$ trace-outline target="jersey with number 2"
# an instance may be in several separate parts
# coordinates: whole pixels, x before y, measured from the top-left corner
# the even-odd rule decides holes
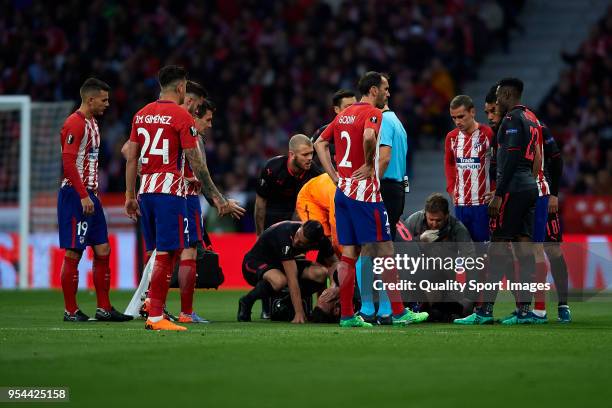
[[[378,136],[382,118],[382,111],[367,103],[355,103],[336,116],[333,122],[322,132],[321,137],[325,140],[329,141],[333,138],[336,147],[335,158],[339,178],[338,187],[347,197],[360,201],[369,202],[381,202],[380,188],[378,176],[378,150],[377,146],[374,162],[375,168],[375,175],[365,180],[357,180],[352,177],[353,172],[365,164],[363,141],[364,130],[370,128],[374,130],[376,136]]]
[[[160,193],[181,196],[185,197],[184,163],[185,165],[184,149],[195,148],[197,144],[197,132],[193,118],[187,111],[172,101],[159,100],[145,106],[133,117],[130,141],[138,143],[141,148],[140,156],[141,166],[141,182],[139,194],[148,193]]]

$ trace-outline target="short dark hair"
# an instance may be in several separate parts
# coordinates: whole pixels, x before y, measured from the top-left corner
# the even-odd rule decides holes
[[[491,104],[495,104],[497,100],[497,95],[496,95],[498,84],[494,84],[489,90],[485,98],[485,103]]]
[[[175,65],[168,65],[161,68],[158,74],[158,80],[162,89],[172,84],[177,81],[186,80],[187,72],[183,67]]]
[[[204,87],[200,84],[194,81],[188,80],[187,82],[186,89],[186,93],[192,94],[197,96],[198,97],[206,98],[208,97],[208,93]]]
[[[467,95],[457,95],[451,100],[450,104],[450,108],[452,109],[456,109],[462,106],[463,106],[468,110],[474,108],[474,104],[472,98]]]
[[[339,317],[331,313],[327,313],[320,308],[321,307],[316,306],[312,311],[311,316],[312,322],[317,323],[339,323]]]
[[[520,98],[522,94],[524,86],[523,81],[517,78],[505,78],[500,80],[498,84],[499,88],[510,88],[512,93],[515,98]]]
[[[340,107],[342,99],[347,98],[355,97],[355,95],[354,91],[346,89],[341,89],[334,93],[332,100],[333,106],[338,107]]]
[[[214,113],[216,111],[216,107],[214,103],[210,100],[208,99],[204,99],[203,103],[198,106],[195,111],[195,116],[199,118],[201,118],[205,115],[207,111],[210,111]]]
[[[82,99],[88,94],[92,92],[98,92],[103,91],[110,92],[110,86],[106,83],[96,78],[91,77],[86,80],[85,81],[80,88],[79,92]]]
[[[358,90],[362,96],[368,95],[369,91],[373,86],[380,87],[382,80],[384,75],[378,72],[373,71],[369,71],[364,74],[360,79],[358,83]]]
[[[308,220],[302,225],[304,236],[309,242],[317,242],[321,240],[324,236],[324,231],[322,225],[319,221],[313,220]]]
[[[425,205],[425,212],[432,213],[441,212],[446,216],[449,212],[449,205],[448,201],[442,194],[438,193],[432,193],[427,199]]]

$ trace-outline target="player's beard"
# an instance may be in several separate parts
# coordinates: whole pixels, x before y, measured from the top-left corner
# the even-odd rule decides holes
[[[312,164],[312,161],[309,162],[311,163],[307,165],[306,163],[302,164],[298,161],[298,159],[294,157],[292,163],[292,165],[293,167],[298,169],[303,172],[308,171]]]

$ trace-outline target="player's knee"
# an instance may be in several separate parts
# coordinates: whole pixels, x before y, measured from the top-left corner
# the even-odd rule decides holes
[[[517,257],[522,257],[535,254],[535,250],[533,248],[533,244],[529,241],[518,240],[520,241],[514,245],[515,252]]]
[[[195,260],[197,256],[197,249],[195,248],[193,248],[189,247],[191,248],[186,248],[182,251],[181,256],[181,260]]]
[[[272,287],[275,291],[279,291],[283,289],[287,284],[287,282],[286,278],[282,273],[278,272],[279,273],[274,273],[270,271],[268,271],[263,275],[263,279],[267,281]]]
[[[533,248],[533,252],[535,257],[536,262],[543,262],[545,261],[544,250],[543,245],[539,244],[535,244]]]
[[[110,255],[111,249],[110,245],[107,243],[103,244],[102,244],[94,246],[94,252],[96,256],[100,256],[104,257]]]
[[[69,258],[74,259],[80,260],[82,256],[83,251],[81,250],[67,249],[65,253],[65,257]]]
[[[561,246],[557,244],[552,244],[554,245],[546,245],[545,247],[545,251],[549,258],[549,259],[553,259],[558,258],[563,256],[563,254],[561,250]]]

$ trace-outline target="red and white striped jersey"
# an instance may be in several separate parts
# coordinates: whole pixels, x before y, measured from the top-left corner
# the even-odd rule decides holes
[[[184,169],[185,183],[185,191],[187,196],[192,195],[199,195],[200,191],[201,183],[197,179],[193,173],[188,163],[187,162]],[[196,181],[188,181],[187,178],[196,178]]]
[[[141,181],[139,194],[148,193],[162,193],[185,197],[184,168],[184,149],[195,148],[197,144],[197,132],[193,118],[187,111],[172,101],[159,100],[147,105],[135,114],[133,120],[130,141],[138,143],[141,147],[140,155],[141,169]]]
[[[97,122],[95,118],[87,119],[81,112],[77,111],[69,116],[64,123],[60,135],[61,139],[62,153],[70,153],[76,155],[76,167],[85,188],[93,191],[97,194],[98,184],[98,160],[100,141],[100,136]],[[72,185],[68,179],[64,176],[61,186]]]
[[[484,195],[492,190],[489,175],[491,154],[490,149],[493,132],[489,126],[478,123],[476,128],[472,134],[466,134],[457,128],[447,134],[445,142],[445,169],[447,192],[453,197],[454,205],[485,205]]]
[[[365,164],[363,144],[363,134],[365,129],[372,128],[378,138],[382,117],[382,111],[367,103],[357,103],[350,106],[340,113],[320,135],[323,139],[329,141],[333,138],[335,147],[335,158],[339,178],[338,187],[346,196],[357,201],[374,202],[382,202],[378,172],[378,158],[379,152],[377,143],[374,161],[375,167],[375,174],[371,178],[363,180],[354,180],[351,174]]]

